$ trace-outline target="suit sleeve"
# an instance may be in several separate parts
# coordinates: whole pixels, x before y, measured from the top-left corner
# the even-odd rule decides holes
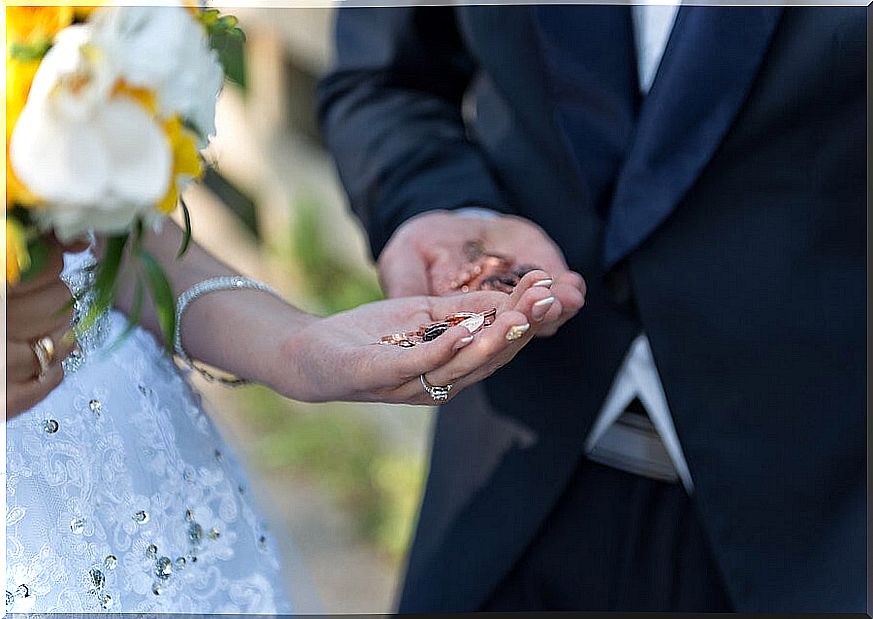
[[[347,8],[337,10],[335,65],[319,86],[319,118],[325,139],[334,156],[352,207],[366,228],[374,256],[378,256],[394,230],[408,218],[429,210],[478,206],[506,212],[504,200],[478,147],[468,139],[462,116],[462,100],[475,68],[459,37],[453,9],[446,7],[405,7],[401,8]]]

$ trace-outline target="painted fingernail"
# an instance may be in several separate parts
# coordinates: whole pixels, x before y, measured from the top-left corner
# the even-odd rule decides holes
[[[474,336],[470,335],[463,338],[458,341],[455,346],[455,350],[459,350],[467,345],[473,341]]]
[[[507,341],[513,341],[521,338],[530,328],[530,324],[525,324],[523,325],[516,325],[510,328],[505,336]]]
[[[555,301],[555,297],[548,297],[533,304],[532,313],[532,317],[538,321],[543,319],[551,306]]]
[[[553,280],[551,279],[543,279],[536,282],[531,286],[536,287],[545,287],[549,288],[553,284]]]

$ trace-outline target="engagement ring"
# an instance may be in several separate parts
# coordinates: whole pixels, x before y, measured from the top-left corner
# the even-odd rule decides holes
[[[420,381],[424,389],[432,398],[436,402],[444,402],[448,400],[449,393],[453,387],[452,382],[444,386],[432,385],[426,380],[423,373],[420,377]]]

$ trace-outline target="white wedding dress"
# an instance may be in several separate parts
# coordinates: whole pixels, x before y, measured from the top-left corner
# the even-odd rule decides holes
[[[125,330],[126,317],[111,311],[80,342],[83,354],[65,361],[66,379],[45,401],[7,423],[6,606],[7,612],[55,612],[290,613],[295,611],[284,592],[276,547],[250,501],[244,477],[186,380],[148,332],[138,328],[119,343],[117,336]],[[67,257],[65,281],[78,290],[93,276],[93,258],[83,254]]]

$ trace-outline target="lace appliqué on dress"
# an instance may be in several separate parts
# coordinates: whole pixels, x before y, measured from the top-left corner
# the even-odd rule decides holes
[[[72,362],[66,381],[42,403],[7,424],[7,540],[6,607],[9,612],[67,612],[288,613],[293,610],[284,596],[277,555],[245,492],[245,478],[194,393],[148,332],[136,328],[119,346],[115,341],[126,325],[126,318],[117,312],[107,313],[80,343],[83,355]],[[86,260],[64,274],[73,289],[91,277]],[[87,311],[85,298],[76,313]]]

